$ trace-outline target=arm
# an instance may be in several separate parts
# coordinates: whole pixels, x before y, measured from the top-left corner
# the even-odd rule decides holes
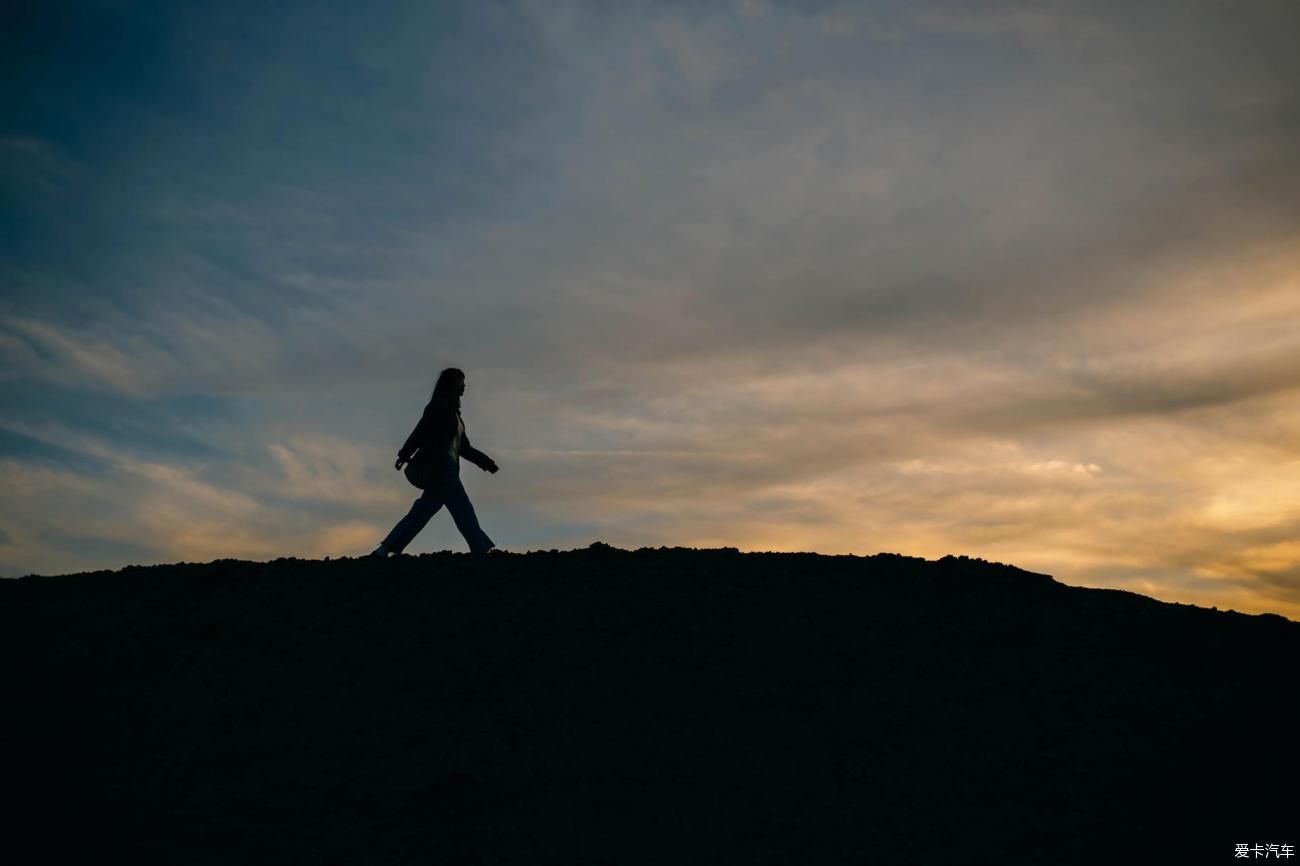
[[[473,447],[468,438],[467,434],[463,432],[461,438],[460,453],[462,457],[478,466],[485,471],[495,473],[499,468],[495,462],[486,454]]]

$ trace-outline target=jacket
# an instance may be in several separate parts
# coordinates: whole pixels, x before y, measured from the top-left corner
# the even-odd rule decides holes
[[[398,452],[399,458],[408,461],[429,455],[446,454],[456,433],[458,418],[462,429],[459,451],[459,455],[486,471],[495,464],[491,458],[471,445],[458,408],[451,403],[440,398],[432,398],[426,406],[419,421]]]

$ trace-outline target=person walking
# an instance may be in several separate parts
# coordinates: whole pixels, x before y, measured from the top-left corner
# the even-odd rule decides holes
[[[473,553],[485,553],[496,546],[482,529],[459,476],[459,462],[462,457],[490,473],[496,473],[499,468],[495,461],[470,443],[460,411],[460,399],[466,388],[464,372],[456,368],[446,368],[439,376],[431,398],[416,426],[398,453],[395,469],[402,470],[413,485],[423,489],[422,495],[416,499],[408,512],[369,556],[384,559],[389,553],[400,554],[444,504]]]

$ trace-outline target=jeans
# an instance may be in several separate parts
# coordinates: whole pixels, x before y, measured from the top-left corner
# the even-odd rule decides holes
[[[445,503],[457,527],[468,543],[472,552],[485,552],[496,545],[480,527],[473,507],[460,479],[458,461],[448,456],[434,474],[434,478],[414,502],[410,510],[393,528],[383,542],[385,548],[394,553],[400,553],[427,524]]]

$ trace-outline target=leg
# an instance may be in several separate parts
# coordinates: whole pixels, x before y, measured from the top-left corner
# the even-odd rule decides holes
[[[458,475],[457,476],[449,481],[446,491],[446,504],[458,529],[465,538],[472,552],[484,552],[496,546],[480,527],[473,507]]]
[[[425,489],[423,494],[415,500],[408,513],[394,527],[382,543],[383,547],[394,553],[400,553],[425,526],[443,504],[442,492],[436,488]]]

